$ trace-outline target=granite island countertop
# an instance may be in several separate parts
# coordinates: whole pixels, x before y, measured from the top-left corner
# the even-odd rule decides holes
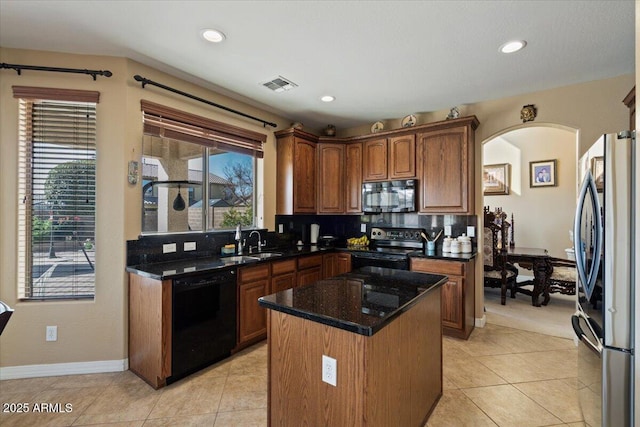
[[[448,280],[447,276],[375,267],[366,267],[331,278],[321,280],[309,285],[290,289],[259,298],[260,306],[335,327],[362,335],[371,336],[390,323],[398,316],[409,309],[424,296],[440,287]]]

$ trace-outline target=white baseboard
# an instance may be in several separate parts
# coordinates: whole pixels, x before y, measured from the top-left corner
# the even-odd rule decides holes
[[[486,315],[482,314],[484,315],[480,318],[475,318],[474,326],[477,327],[482,328],[485,326],[486,322]]]
[[[0,368],[0,380],[55,376],[82,374],[117,372],[128,370],[128,359],[120,360],[95,361],[91,362],[78,362],[51,364],[29,365],[4,367]]]

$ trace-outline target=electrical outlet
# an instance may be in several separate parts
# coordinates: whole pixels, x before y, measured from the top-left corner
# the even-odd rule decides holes
[[[360,229],[361,232],[366,233],[366,224],[361,224]]]
[[[57,341],[57,326],[46,326],[46,341]]]
[[[163,253],[171,253],[176,252],[177,248],[176,243],[171,243],[169,244],[163,244]]]
[[[184,242],[184,246],[183,249],[186,253],[186,251],[191,251],[196,250],[196,242]]]
[[[470,237],[475,237],[475,227],[473,226],[467,226],[467,236]]]
[[[282,234],[284,231],[283,232],[284,224],[278,224],[278,233]]]
[[[337,360],[333,358],[323,355],[322,358],[322,381],[327,383],[333,386],[337,386]]]
[[[452,234],[452,230],[451,225],[445,225],[444,228],[444,232],[445,236],[451,236]]]

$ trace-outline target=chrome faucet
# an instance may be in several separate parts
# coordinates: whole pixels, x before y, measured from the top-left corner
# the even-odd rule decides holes
[[[248,237],[250,239],[253,234],[256,233],[258,234],[258,239],[256,247],[258,252],[261,252],[262,245],[262,241],[260,232],[258,230],[254,230],[252,231],[251,231]],[[249,247],[249,251],[250,255],[252,252],[252,248],[253,248],[250,244]]]

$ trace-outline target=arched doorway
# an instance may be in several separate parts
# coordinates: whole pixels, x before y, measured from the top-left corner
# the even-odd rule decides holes
[[[571,248],[570,232],[573,223],[577,186],[576,170],[578,149],[578,130],[566,126],[544,123],[515,126],[495,134],[483,141],[482,164],[492,171],[493,165],[508,171],[505,195],[489,191],[483,194],[483,206],[488,206],[492,210],[499,206],[507,213],[509,221],[513,220],[513,240],[516,246],[547,249],[551,256],[561,258],[568,256],[564,249]],[[564,320],[564,314],[557,313],[560,307],[567,312],[571,310],[571,301],[555,298],[557,302],[546,307],[531,307],[530,297],[518,293],[516,300],[508,298],[505,307],[494,303],[496,289],[487,288],[484,293],[487,322],[550,334],[571,337],[570,322]],[[553,163],[555,174],[550,177],[550,182],[540,185],[535,181],[535,166]],[[531,271],[521,268],[518,281],[532,279]]]

